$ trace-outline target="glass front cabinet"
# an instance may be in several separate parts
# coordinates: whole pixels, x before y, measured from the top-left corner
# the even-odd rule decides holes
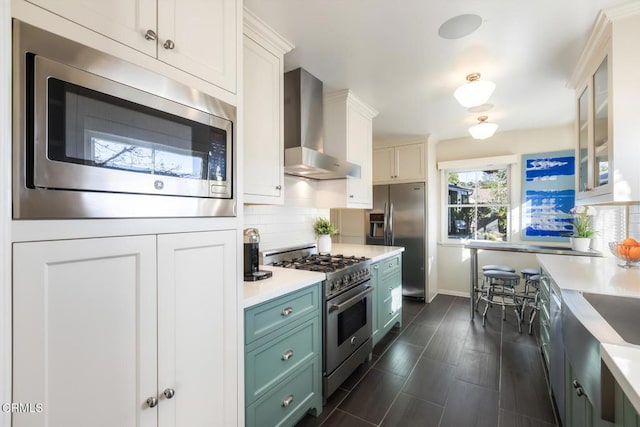
[[[597,67],[584,81],[577,91],[577,126],[576,166],[577,194],[578,199],[589,198],[611,192],[609,174],[611,166],[612,154],[609,93],[609,55],[607,51],[597,62]]]

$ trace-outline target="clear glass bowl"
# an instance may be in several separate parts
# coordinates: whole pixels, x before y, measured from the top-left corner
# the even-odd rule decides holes
[[[640,267],[640,246],[634,246],[624,245],[618,242],[610,242],[609,247],[611,252],[618,260],[618,265],[625,268]]]

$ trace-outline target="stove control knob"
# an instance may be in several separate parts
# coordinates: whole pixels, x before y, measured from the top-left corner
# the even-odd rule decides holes
[[[335,289],[336,285],[334,280],[331,280],[329,283],[329,287],[330,291],[336,290]]]
[[[337,289],[341,287],[342,283],[342,279],[336,279],[335,282],[335,289]]]

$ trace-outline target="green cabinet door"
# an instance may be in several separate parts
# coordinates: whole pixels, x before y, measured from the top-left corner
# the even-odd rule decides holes
[[[618,425],[618,409],[616,405],[616,424],[601,419],[595,412],[593,406],[580,387],[580,378],[577,378],[567,357],[565,355],[565,421],[566,427],[613,427]],[[636,423],[631,426],[637,427]]]
[[[640,427],[640,416],[625,394],[618,383],[615,383],[614,387],[615,401],[615,427]]]

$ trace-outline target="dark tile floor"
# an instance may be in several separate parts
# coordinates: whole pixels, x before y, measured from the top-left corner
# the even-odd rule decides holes
[[[474,321],[470,320],[468,299],[439,294],[429,305],[409,300],[403,302],[403,324],[400,330],[394,329],[374,348],[372,360],[358,369],[328,401],[321,416],[317,418],[308,415],[296,426],[353,427],[387,426],[494,427],[545,427],[557,425],[544,373],[543,363],[536,340],[536,334],[518,333],[515,315],[508,311],[506,321],[502,321],[500,307],[489,309],[486,328],[482,326],[481,316],[477,314]]]

